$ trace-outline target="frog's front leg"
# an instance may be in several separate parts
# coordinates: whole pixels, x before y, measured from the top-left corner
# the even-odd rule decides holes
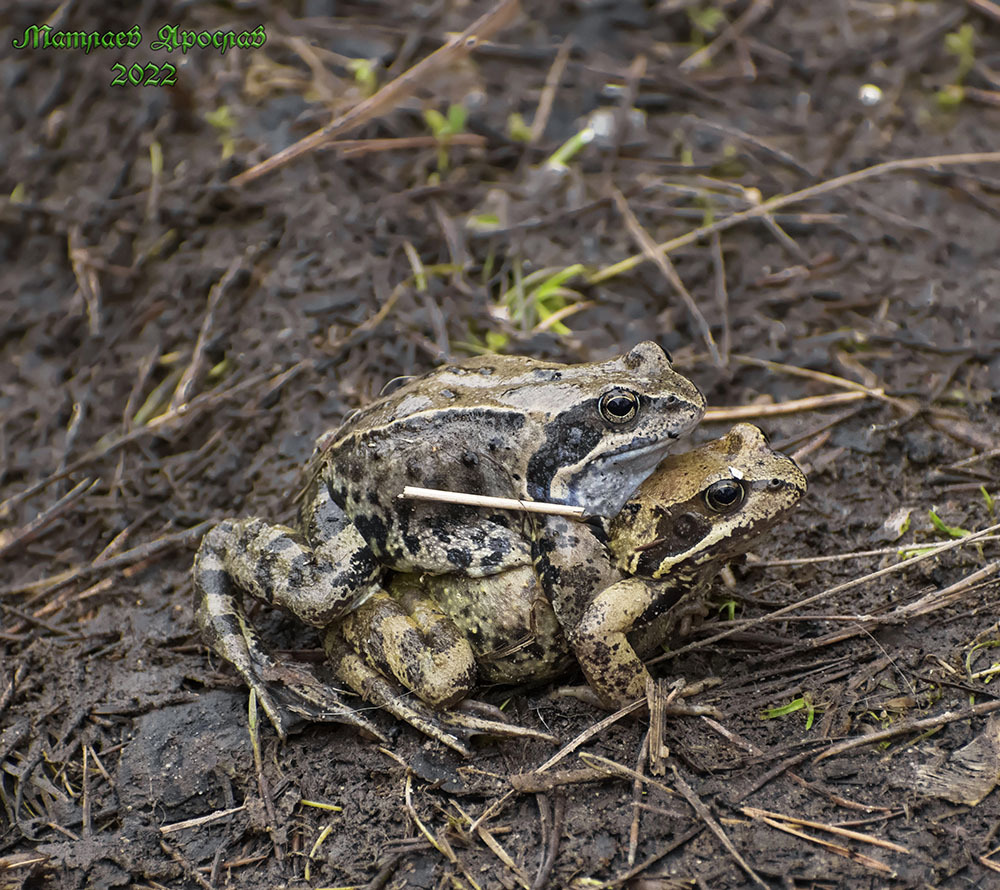
[[[657,604],[658,594],[655,583],[638,578],[627,578],[602,590],[587,607],[577,624],[568,631],[568,638],[590,686],[605,703],[613,707],[620,707],[645,696],[649,674],[627,637],[633,626]]]
[[[648,672],[627,639],[627,634],[640,617],[647,617],[659,593],[643,580],[623,577],[611,563],[599,533],[588,525],[562,517],[549,516],[538,526],[534,540],[536,569],[540,583],[591,687],[606,705],[617,707],[643,696]]]
[[[348,722],[378,734],[373,725],[354,714],[335,694],[304,670],[278,661],[268,654],[245,615],[242,599],[243,592],[288,609],[310,624],[321,626],[338,616],[371,590],[381,569],[353,527],[347,526],[314,551],[291,529],[258,519],[226,520],[207,533],[195,558],[193,577],[197,595],[196,620],[207,643],[234,667],[256,694],[279,734],[285,736],[291,721],[289,713],[310,719]]]

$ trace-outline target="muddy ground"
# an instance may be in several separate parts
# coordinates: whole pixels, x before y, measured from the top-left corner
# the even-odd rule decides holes
[[[0,16],[0,257],[0,616],[0,887],[60,887],[983,887],[999,885],[998,725],[993,723],[998,550],[992,537],[896,569],[902,552],[996,524],[1000,461],[1000,157],[869,171],[878,163],[1000,148],[1000,7],[986,0],[906,2],[536,2],[484,44],[417,78],[334,144],[235,185],[232,178],[346,112],[492,8],[487,3],[146,3],[11,3]],[[640,756],[649,716],[622,717],[551,768],[541,791],[513,790],[510,777],[536,770],[558,747],[484,740],[470,762],[377,713],[387,749],[340,725],[309,726],[283,744],[262,725],[259,772],[251,749],[245,687],[201,643],[193,625],[190,563],[206,523],[237,514],[284,520],[315,437],[378,395],[385,382],[488,347],[570,361],[608,357],[648,337],[662,343],[718,410],[739,405],[808,471],[811,491],[795,515],[758,544],[732,589],[713,589],[711,619],[657,669],[665,676],[722,681],[691,701],[718,709],[718,719],[670,718],[666,774],[656,777]],[[567,743],[607,715],[548,687],[481,693]],[[142,29],[135,48],[20,48],[26,27],[48,23],[57,31]],[[254,613],[269,642],[322,672],[316,635],[281,613]],[[169,23],[198,32],[265,32],[261,47],[150,49]],[[689,302],[655,262],[599,272],[642,250],[639,226],[657,243],[715,223],[717,228],[669,253]],[[589,122],[599,136],[552,171],[546,161]],[[884,568],[891,572],[822,596],[771,621],[748,622]],[[558,784],[565,771],[604,764],[603,780]],[[767,199],[826,184],[810,194],[740,218]],[[694,439],[719,436],[733,419],[722,410]],[[581,263],[562,294],[550,275]],[[773,405],[811,397],[818,401],[776,414]]]

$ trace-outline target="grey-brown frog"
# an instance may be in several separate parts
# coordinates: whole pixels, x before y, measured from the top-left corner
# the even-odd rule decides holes
[[[706,584],[722,565],[743,553],[797,503],[806,490],[806,478],[792,460],[772,450],[759,428],[740,423],[725,436],[685,454],[668,456],[610,522],[601,529],[556,517],[552,547],[539,556],[541,582],[531,566],[488,577],[401,575],[326,632],[324,644],[338,678],[372,702],[457,750],[467,752],[468,736],[481,731],[502,735],[523,731],[498,724],[497,715],[449,713],[480,682],[516,683],[549,679],[563,672],[576,658],[595,694],[609,707],[620,706],[643,696],[649,674],[643,663],[673,631],[681,617],[699,611]]]
[[[663,349],[648,341],[609,361],[569,365],[517,356],[485,356],[447,365],[398,387],[354,415],[337,432],[320,438],[324,445],[315,460],[300,512],[299,530],[254,519],[223,521],[205,536],[194,563],[198,623],[207,642],[234,667],[256,694],[276,729],[283,735],[293,715],[358,723],[360,718],[307,673],[269,657],[243,613],[243,592],[288,609],[310,625],[323,627],[349,614],[375,592],[385,569],[484,576],[531,564],[532,537],[521,516],[513,512],[402,500],[399,496],[408,485],[577,505],[596,516],[613,516],[678,437],[688,432],[704,414],[705,400],[694,384],[673,370]]]

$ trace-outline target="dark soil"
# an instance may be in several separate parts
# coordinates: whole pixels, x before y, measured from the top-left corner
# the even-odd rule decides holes
[[[1000,481],[1000,165],[929,162],[848,182],[678,247],[669,256],[718,345],[718,358],[664,270],[650,261],[595,282],[588,275],[641,250],[616,192],[656,243],[752,206],[884,161],[995,150],[1000,144],[1000,8],[990,2],[595,2],[531,4],[515,22],[341,138],[415,141],[313,150],[238,188],[228,180],[362,101],[367,81],[350,59],[372,59],[378,86],[403,72],[490,8],[488,3],[145,2],[132,9],[82,1],[9,4],[1,16],[0,258],[0,616],[0,887],[752,887],[820,887],[998,887],[1000,804],[988,791],[1000,768],[991,676],[998,630],[997,541],[967,545],[819,599],[770,623],[744,623],[900,561],[898,551],[945,540],[930,511],[948,527],[978,530],[995,523]],[[575,362],[611,356],[648,337],[660,341],[715,406],[750,406],[777,446],[799,457],[812,486],[797,514],[756,547],[756,557],[713,602],[734,601],[737,634],[660,663],[663,676],[722,680],[691,700],[718,708],[720,720],[673,717],[664,730],[671,754],[661,777],[640,761],[648,716],[621,718],[547,772],[594,766],[597,754],[654,780],[640,785],[625,773],[522,793],[509,778],[538,768],[557,747],[485,740],[471,762],[376,713],[392,744],[386,749],[341,725],[309,726],[283,744],[262,725],[258,775],[247,725],[247,690],[203,647],[193,626],[190,563],[206,523],[240,514],[288,521],[299,475],[318,435],[376,396],[386,382],[486,346]],[[586,305],[547,331],[530,312],[500,311],[503,293],[534,271],[585,265],[567,284]],[[607,715],[545,688],[481,693],[566,743]],[[143,30],[137,48],[14,49],[30,24],[65,30]],[[267,31],[262,48],[150,50],[159,28],[172,22],[196,31]],[[316,633],[264,609],[254,615],[271,645],[319,665]],[[974,739],[983,786],[975,795],[941,791],[926,768],[946,773]],[[543,164],[597,110],[609,131],[552,174]],[[888,393],[768,416],[771,403],[845,392],[844,380]],[[795,838],[744,807],[851,828],[891,847],[798,825]],[[424,111],[466,107],[462,139],[436,148]],[[534,119],[550,77],[548,124],[531,145],[511,134],[511,115]],[[862,623],[978,574],[924,614]],[[176,86],[132,86],[127,76],[150,62],[176,65]],[[834,743],[882,730],[896,733],[817,761]],[[745,356],[836,376],[840,383],[747,362]],[[737,22],[702,66],[682,62]],[[687,643],[732,626],[723,607]],[[695,437],[719,436],[733,419],[724,414]],[[880,555],[767,565],[886,548]],[[812,704],[782,716],[761,715],[794,702]]]

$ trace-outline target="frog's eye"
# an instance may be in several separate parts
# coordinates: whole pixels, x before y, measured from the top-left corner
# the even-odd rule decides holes
[[[718,513],[725,513],[733,511],[741,505],[745,498],[745,489],[742,483],[735,479],[730,478],[717,481],[707,488],[704,493],[705,502],[709,508]]]
[[[627,390],[612,390],[602,395],[597,406],[601,415],[608,422],[617,424],[626,422],[635,417],[639,406],[639,397],[634,393]]]

